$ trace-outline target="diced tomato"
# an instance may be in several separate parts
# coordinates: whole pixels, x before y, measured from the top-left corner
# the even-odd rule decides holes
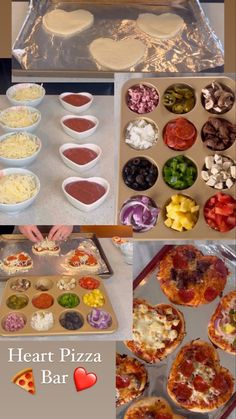
[[[214,196],[210,198],[206,203],[204,209],[204,215],[206,221],[210,227],[221,232],[226,232],[232,230],[236,225],[236,203],[235,199],[231,196],[223,193],[219,193]]]
[[[224,216],[233,214],[234,206],[232,204],[228,203],[227,205],[221,205],[223,204],[216,206],[215,211],[216,214],[219,214]]]
[[[196,376],[193,381],[193,384],[196,391],[203,392],[203,393],[207,391],[209,388],[209,386],[204,380],[201,376],[197,375]]]

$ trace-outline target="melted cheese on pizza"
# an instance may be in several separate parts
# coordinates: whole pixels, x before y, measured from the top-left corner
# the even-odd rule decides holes
[[[175,326],[179,325],[179,319],[168,321],[166,315],[158,314],[156,310],[148,308],[146,305],[142,304],[135,308],[134,307],[133,328],[133,339],[140,344],[144,344],[147,349],[155,350],[165,348],[165,341],[173,341],[177,338],[178,334],[177,330],[171,328]],[[168,314],[172,314],[172,310],[168,308]]]
[[[44,250],[53,251],[58,249],[58,247],[55,242],[56,241],[50,240],[49,240],[47,236],[45,239],[38,243],[33,246],[35,250],[39,251],[39,252]]]

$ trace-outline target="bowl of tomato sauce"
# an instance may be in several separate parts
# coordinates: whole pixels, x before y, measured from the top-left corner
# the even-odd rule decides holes
[[[59,100],[61,104],[67,111],[78,114],[87,110],[92,105],[93,101],[93,97],[94,96],[89,93],[85,92],[80,93],[66,92],[59,95]]]
[[[61,118],[61,125],[65,133],[67,134],[76,140],[80,140],[85,138],[93,134],[96,130],[99,124],[99,122],[97,118],[91,115],[78,116],[76,115],[66,115]]]
[[[95,144],[84,144],[80,145],[71,143],[67,143],[62,145],[59,149],[59,151],[61,158],[66,165],[77,172],[80,173],[90,169],[95,166],[100,159],[102,154],[101,148]]]

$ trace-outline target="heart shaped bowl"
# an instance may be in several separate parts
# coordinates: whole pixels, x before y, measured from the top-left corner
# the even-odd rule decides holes
[[[38,177],[32,172],[26,169],[20,168],[9,168],[2,170],[0,173],[0,178],[3,176],[14,175],[12,174],[18,175],[16,174],[25,175],[29,175],[33,176],[35,184],[35,192],[32,197],[26,200],[16,203],[10,204],[0,203],[0,211],[5,212],[3,213],[8,213],[11,215],[18,213],[22,211],[31,205],[35,200],[40,190],[40,182]]]
[[[41,103],[44,98],[46,92],[42,85],[40,85],[33,83],[20,83],[10,87],[6,92],[6,95],[11,104],[16,106],[19,105],[27,105],[31,106],[36,107]],[[31,89],[35,89],[35,91],[38,90],[38,97],[34,99],[24,99],[22,94],[22,99],[20,96],[20,91],[27,90],[31,91],[29,90]]]
[[[36,151],[32,154],[30,156],[19,158],[14,158],[4,157],[1,153],[1,147],[0,148],[0,164],[1,162],[4,166],[13,167],[25,167],[33,163],[36,159],[42,147],[40,139],[32,133],[27,133],[26,131],[25,135],[26,134],[28,138],[33,140],[37,146],[38,146]],[[0,136],[0,146],[3,141],[16,135],[22,134],[24,133],[18,133],[14,132],[12,133],[8,133],[2,136]]]
[[[68,201],[76,208],[84,212],[88,212],[94,210],[98,207],[104,202],[108,195],[110,190],[110,186],[106,179],[99,177],[81,178],[83,177],[70,177],[66,179],[65,179],[62,184],[62,189]],[[95,182],[99,184],[104,187],[106,191],[103,196],[102,196],[96,201],[91,204],[86,204],[71,196],[65,189],[66,185],[77,181],[82,181]]]
[[[31,132],[35,131],[39,124],[41,120],[41,113],[36,108],[29,106],[12,106],[0,112],[0,125],[5,132],[19,132],[24,131]],[[28,117],[27,122],[23,119]]]
[[[59,148],[59,152],[61,157],[63,161],[68,167],[77,172],[80,173],[90,169],[95,166],[100,159],[102,154],[102,151],[100,147],[94,144],[87,144],[79,145],[71,143],[66,143]],[[63,154],[64,151],[71,148],[75,148],[78,149],[82,148],[86,148],[93,151],[97,153],[97,157],[94,158],[94,159],[87,163],[82,165],[74,162],[67,157]]]
[[[94,98],[90,93],[84,92],[78,93],[70,92],[66,92],[59,95],[59,100],[64,109],[65,109],[70,112],[77,114],[78,114],[87,110],[88,109],[89,109],[93,102]],[[87,96],[86,97],[89,99],[89,102],[83,105],[80,106],[76,106],[68,103],[63,99],[67,96],[70,95],[70,94]]]
[[[98,119],[95,117],[91,115],[78,116],[76,115],[66,115],[61,118],[60,122],[64,132],[76,140],[81,140],[88,137],[94,133],[98,127],[99,123]],[[95,125],[91,128],[85,131],[79,132],[72,129],[66,126],[64,122],[69,119],[86,119],[94,123]]]

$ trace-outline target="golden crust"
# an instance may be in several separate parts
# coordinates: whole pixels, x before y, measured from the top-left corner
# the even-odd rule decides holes
[[[134,301],[134,307],[141,305],[139,304],[147,305],[148,308],[153,309],[171,308],[173,313],[177,316],[180,321],[178,327],[178,334],[177,338],[173,340],[173,342],[166,344],[166,348],[159,350],[157,349],[155,352],[151,351],[146,348],[144,342],[140,345],[133,340],[129,341],[124,341],[124,343],[128,349],[132,352],[139,358],[143,360],[148,363],[155,363],[160,361],[167,357],[171,353],[179,346],[183,339],[185,335],[185,322],[184,317],[181,311],[180,311],[175,307],[169,304],[158,304],[154,306],[150,305],[146,300],[136,299]]]
[[[24,369],[20,371],[14,376],[12,377],[11,381],[14,383],[16,383],[17,380],[22,377],[26,374],[28,373],[32,373],[32,371],[33,373],[32,368],[28,368]]]
[[[231,354],[236,355],[236,350],[231,343],[226,341],[223,337],[217,334],[215,326],[215,321],[222,316],[221,315],[221,314],[223,310],[225,311],[229,311],[230,307],[231,304],[234,299],[236,303],[236,290],[232,291],[223,297],[219,303],[217,307],[210,320],[208,327],[208,335],[210,340],[217,346],[226,352]]]

